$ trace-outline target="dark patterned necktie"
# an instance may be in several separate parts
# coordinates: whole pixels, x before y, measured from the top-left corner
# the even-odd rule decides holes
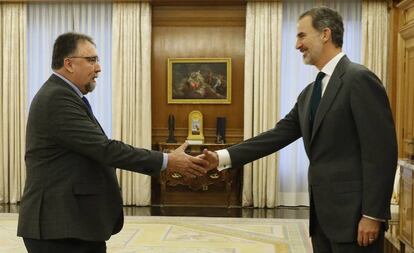
[[[105,132],[102,127],[99,123],[97,119],[96,118],[93,113],[92,108],[89,102],[85,96],[83,96],[82,99],[87,106],[88,109],[91,114],[102,131],[104,135],[105,134],[106,136]]]
[[[322,92],[322,79],[324,78],[325,74],[326,73],[320,72],[319,72],[314,83],[312,94],[310,102],[310,124],[312,128],[313,126],[313,125],[317,110],[321,100]]]
[[[93,113],[92,108],[89,102],[85,96],[83,96],[82,99],[86,105],[87,105],[88,109],[92,115],[93,115]]]

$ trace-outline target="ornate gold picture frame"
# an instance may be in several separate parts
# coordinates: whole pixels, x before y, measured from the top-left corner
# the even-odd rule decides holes
[[[168,104],[231,104],[231,58],[168,58]]]

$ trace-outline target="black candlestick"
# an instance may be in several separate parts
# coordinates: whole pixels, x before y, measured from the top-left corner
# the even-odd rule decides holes
[[[222,144],[226,142],[225,137],[226,119],[225,117],[217,117],[216,126],[216,143]]]
[[[167,141],[167,143],[175,143],[177,142],[174,136],[175,124],[175,118],[174,116],[170,114],[168,117],[168,125],[169,135]]]

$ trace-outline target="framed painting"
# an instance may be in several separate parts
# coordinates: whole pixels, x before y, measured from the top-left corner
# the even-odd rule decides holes
[[[168,104],[231,104],[231,58],[168,58]]]

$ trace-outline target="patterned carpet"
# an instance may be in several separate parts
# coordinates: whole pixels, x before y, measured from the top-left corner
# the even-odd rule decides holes
[[[124,228],[120,233],[112,237],[107,243],[108,253],[232,253],[312,253],[308,234],[308,220],[276,219],[219,218],[179,217],[170,217],[130,216],[125,219]],[[21,238],[16,236],[17,214],[0,214],[0,253],[21,253],[26,252]]]

